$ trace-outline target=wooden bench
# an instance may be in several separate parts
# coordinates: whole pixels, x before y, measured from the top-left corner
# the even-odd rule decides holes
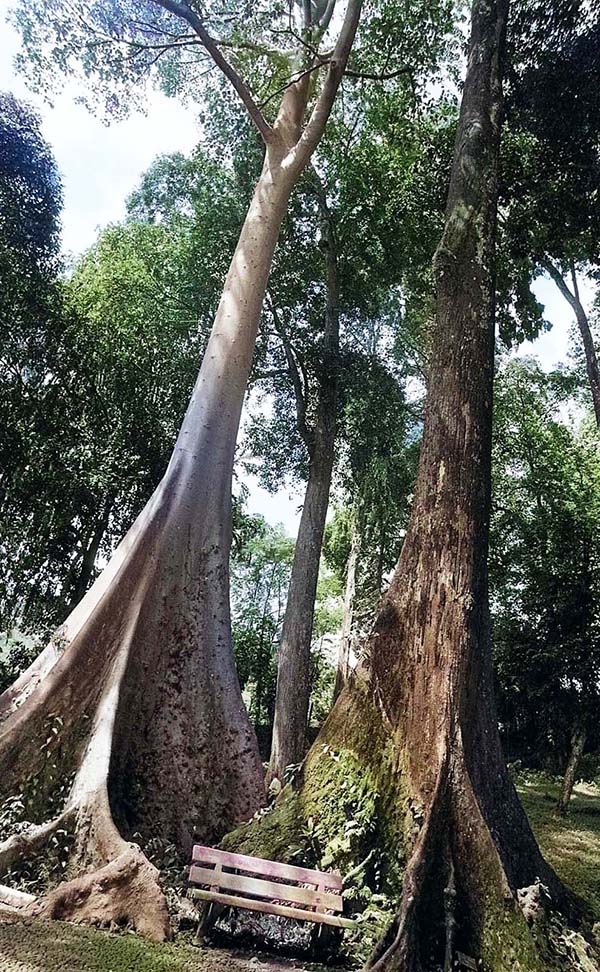
[[[342,879],[339,874],[318,871],[196,845],[193,849],[189,878],[191,886],[190,895],[207,903],[199,921],[198,938],[202,938],[217,917],[214,906],[251,910],[315,923],[324,930],[313,937],[313,945],[318,948],[320,943],[323,947],[331,945],[331,936],[324,935],[325,925],[339,930],[338,935],[346,928],[356,928],[356,922],[342,916]]]

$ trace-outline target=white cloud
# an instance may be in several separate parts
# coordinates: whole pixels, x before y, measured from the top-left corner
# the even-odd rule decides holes
[[[537,279],[532,288],[535,295],[545,308],[545,316],[553,325],[551,330],[543,333],[534,341],[525,341],[519,347],[517,352],[519,356],[536,356],[542,367],[548,371],[567,361],[569,352],[569,333],[574,322],[574,316],[572,310],[551,279],[545,276]],[[582,276],[578,282],[583,305],[589,311],[595,295],[595,291],[591,283]]]

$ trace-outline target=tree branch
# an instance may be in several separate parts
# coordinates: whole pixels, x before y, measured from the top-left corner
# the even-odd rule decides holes
[[[195,32],[215,63],[230,82],[242,101],[250,117],[265,143],[269,143],[272,133],[272,129],[262,113],[246,83],[220,50],[219,45],[207,30],[198,14],[185,3],[178,0],[153,0],[164,9],[187,22]]]
[[[303,167],[307,162],[322,136],[334,102],[341,80],[345,70],[356,32],[362,6],[362,0],[348,0],[345,17],[330,61],[328,73],[323,86],[306,127],[295,148],[295,155],[298,164]]]
[[[313,436],[306,422],[307,405],[305,389],[300,374],[299,366],[293,348],[282,320],[269,294],[266,294],[266,301],[271,312],[277,333],[283,345],[289,372],[292,382],[296,403],[296,422],[298,431],[305,444],[310,457],[312,455],[313,443]],[[303,375],[305,384],[307,379]]]
[[[263,101],[259,105],[260,109],[264,108],[267,104],[280,94],[284,93],[287,89],[329,62],[323,61],[319,61],[308,68],[295,74],[283,85],[274,91]]]
[[[412,76],[413,69],[409,66],[405,66],[396,70],[388,72],[375,73],[358,71],[346,67],[345,75],[349,78],[378,81],[384,81],[393,79],[403,75],[408,75]]]
[[[572,293],[558,268],[548,259],[541,260],[542,267],[546,270],[553,280],[563,296],[568,302],[575,312],[577,312],[577,306],[578,302],[576,294]]]

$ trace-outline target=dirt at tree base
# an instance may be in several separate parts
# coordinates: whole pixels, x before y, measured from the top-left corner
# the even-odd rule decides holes
[[[203,946],[152,943],[133,934],[116,934],[60,922],[10,920],[6,922],[3,916],[0,926],[0,972],[101,972],[326,972],[325,967],[308,962],[287,960],[261,954]],[[336,972],[330,965],[327,972]]]

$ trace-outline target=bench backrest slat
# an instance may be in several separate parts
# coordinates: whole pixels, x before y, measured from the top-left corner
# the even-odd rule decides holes
[[[191,883],[203,885],[216,889],[216,887],[258,897],[291,902],[307,906],[314,906],[340,912],[343,910],[343,902],[340,894],[287,885],[223,871],[217,875],[213,869],[201,867],[193,864],[190,869],[189,879]]]
[[[232,853],[198,845],[193,847],[192,864],[220,864],[224,866],[271,878],[278,878],[302,884],[310,884],[339,892],[342,890],[342,878],[338,873],[323,872],[239,854]]]

